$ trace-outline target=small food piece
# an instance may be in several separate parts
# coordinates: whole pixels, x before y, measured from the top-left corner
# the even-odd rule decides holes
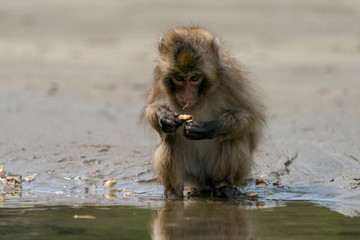
[[[258,187],[260,185],[261,186],[265,185],[265,187],[268,183],[262,178],[258,179],[257,178],[255,182]]]
[[[106,187],[114,187],[112,186],[116,185],[116,181],[113,177],[112,179],[108,180],[105,182],[104,182],[103,186]]]
[[[192,115],[182,114],[183,115],[179,115],[178,118],[184,122],[188,123],[192,121],[193,120],[193,116]]]
[[[110,194],[103,194],[102,196],[110,200],[115,200],[117,196],[115,195],[117,194],[113,194],[109,193]]]
[[[66,193],[63,191],[54,191],[53,193],[58,195],[62,195]]]
[[[77,176],[72,179],[75,181],[79,181],[83,179],[83,177],[81,176]]]
[[[7,185],[8,184],[14,186],[20,185],[21,183],[22,178],[19,174],[19,176],[6,176]]]
[[[277,188],[284,188],[285,186],[279,181],[275,182],[272,184],[275,186],[277,186]]]
[[[4,167],[4,165],[0,165],[0,178],[6,178],[6,175],[4,171],[3,173]]]
[[[32,182],[31,181],[35,180],[36,176],[39,174],[36,173],[34,174],[27,175],[24,179],[28,182]]]
[[[48,170],[43,171],[48,174],[52,174],[54,171],[55,173],[55,171],[51,169],[46,169]]]
[[[251,198],[253,198],[258,197],[258,193],[250,193],[248,196]]]
[[[124,189],[119,193],[125,197],[134,197],[135,193],[132,191],[126,190],[128,189]]]
[[[96,219],[96,217],[95,216],[85,215],[74,215],[74,218],[77,219]]]
[[[263,183],[259,183],[259,184],[255,186],[257,187],[267,187],[267,184]]]
[[[273,187],[274,186],[282,185],[283,184],[279,181],[277,181],[273,183]]]

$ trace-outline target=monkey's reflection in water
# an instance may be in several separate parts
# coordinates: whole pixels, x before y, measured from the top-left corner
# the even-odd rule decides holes
[[[166,201],[164,209],[158,211],[158,214],[155,218],[153,224],[153,239],[161,240],[170,239],[239,239],[241,240],[254,239],[250,219],[245,211],[240,205],[233,205],[222,202],[190,201],[188,202],[180,201]]]

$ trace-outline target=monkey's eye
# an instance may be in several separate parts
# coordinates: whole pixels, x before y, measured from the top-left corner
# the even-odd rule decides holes
[[[176,81],[182,81],[185,79],[183,77],[179,75],[175,75],[174,77]]]
[[[192,81],[197,81],[201,78],[197,75],[194,75],[189,79]]]

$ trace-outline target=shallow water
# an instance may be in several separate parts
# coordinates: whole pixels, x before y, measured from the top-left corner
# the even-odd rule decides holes
[[[360,239],[360,218],[347,217],[316,204],[304,201],[276,201],[253,204],[248,201],[224,201],[211,198],[181,201],[161,200],[142,207],[113,205],[99,206],[44,206],[20,208],[0,208],[0,236],[4,239]]]
[[[293,186],[287,185],[280,188],[271,184],[264,187],[257,187],[254,182],[241,189],[242,196],[234,200],[215,199],[210,196],[198,198],[186,198],[180,201],[164,199],[161,186],[152,182],[141,183],[124,179],[113,188],[104,188],[99,183],[95,186],[83,177],[77,177],[71,178],[52,178],[51,186],[40,178],[29,184],[25,182],[17,187],[3,187],[0,193],[0,239],[162,239],[360,239],[360,217],[351,217],[340,214],[338,209],[345,209],[348,215],[359,216],[359,212],[348,203],[343,201],[339,202],[335,197],[336,193],[334,189],[322,186]],[[128,190],[124,190],[122,186],[127,186]]]

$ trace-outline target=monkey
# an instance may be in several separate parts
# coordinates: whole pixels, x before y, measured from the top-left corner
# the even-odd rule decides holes
[[[215,196],[228,198],[232,198],[240,195],[238,187],[244,185],[254,163],[253,156],[261,141],[266,123],[266,109],[262,92],[235,58],[222,48],[219,39],[208,30],[201,27],[192,26],[173,28],[161,36],[158,45],[158,57],[154,71],[154,77],[142,112],[142,116],[160,136],[161,141],[154,154],[154,168],[158,180],[164,187],[164,193],[165,197],[183,198],[184,185],[189,186],[195,190],[214,189]],[[192,114],[194,118],[191,122],[183,122],[178,117],[181,113]]]

